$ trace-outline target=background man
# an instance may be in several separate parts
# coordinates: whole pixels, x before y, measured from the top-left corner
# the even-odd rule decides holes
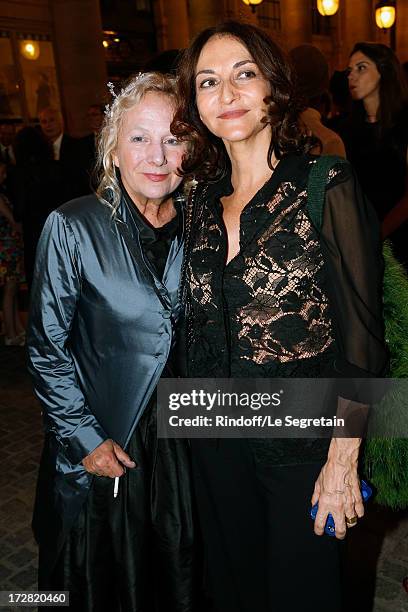
[[[65,133],[63,127],[63,121],[60,111],[52,107],[47,107],[40,111],[39,116],[39,121],[42,132],[52,146],[54,155],[54,160],[59,162],[63,179],[64,191],[63,198],[64,202],[90,192],[89,178],[83,163],[82,156],[82,149],[80,144],[80,140],[74,138]]]

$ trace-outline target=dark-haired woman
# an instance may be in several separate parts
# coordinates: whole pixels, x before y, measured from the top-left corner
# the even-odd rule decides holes
[[[382,226],[382,238],[391,238],[394,244],[395,254],[408,267],[408,253],[406,242],[408,211],[408,88],[400,63],[392,50],[383,44],[359,42],[354,47],[349,60],[348,74],[349,88],[354,102],[351,119],[340,132],[345,142],[348,158],[355,170],[359,181],[365,193],[375,208]]]
[[[202,178],[195,192],[185,265],[185,298],[187,302],[188,375],[194,377],[315,377],[380,375],[386,365],[380,302],[381,266],[378,232],[375,219],[348,166],[334,167],[327,180],[322,235],[310,223],[306,208],[308,175],[317,158],[307,153],[316,143],[298,131],[299,110],[289,66],[283,54],[264,32],[250,25],[231,22],[201,32],[184,55],[180,68],[180,106],[171,131],[191,142],[190,153],[184,160],[183,171]],[[197,498],[207,557],[207,587],[217,612],[249,612],[340,611],[339,541],[363,513],[357,470],[359,439],[334,439],[330,440],[222,439],[218,441],[192,440],[193,465]],[[321,537],[329,511],[335,519],[337,538]],[[314,528],[309,515],[311,502],[320,504]]]

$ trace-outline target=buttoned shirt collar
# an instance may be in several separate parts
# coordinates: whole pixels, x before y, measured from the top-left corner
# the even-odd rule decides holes
[[[63,133],[62,132],[59,136],[53,143],[54,160],[57,160],[57,162],[60,158],[60,152],[63,135]]]

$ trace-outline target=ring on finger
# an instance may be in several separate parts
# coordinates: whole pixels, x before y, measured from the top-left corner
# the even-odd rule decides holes
[[[350,518],[346,516],[345,518],[347,527],[349,527],[349,528],[354,526],[357,524],[358,518],[357,516],[350,517]]]

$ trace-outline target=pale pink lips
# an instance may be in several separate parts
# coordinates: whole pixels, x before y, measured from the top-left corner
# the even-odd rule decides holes
[[[165,180],[168,176],[168,174],[160,174],[148,173],[144,173],[144,175],[145,177],[153,182],[161,182]]]
[[[246,114],[249,110],[241,109],[239,110],[229,111],[222,114],[217,117],[220,119],[234,119],[239,118]]]

